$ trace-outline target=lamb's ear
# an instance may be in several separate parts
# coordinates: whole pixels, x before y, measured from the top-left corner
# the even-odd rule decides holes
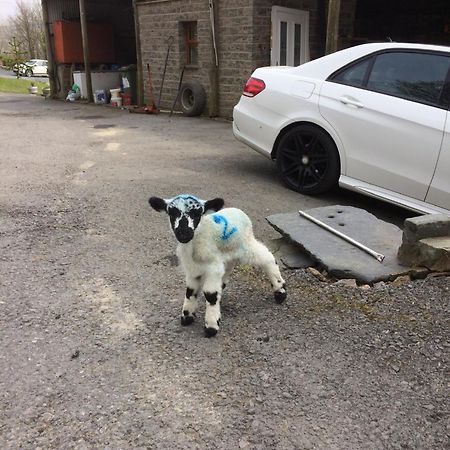
[[[223,208],[224,204],[224,200],[221,198],[214,198],[214,199],[206,201],[204,206],[205,210],[205,213],[212,211],[218,211]]]
[[[167,205],[165,200],[161,198],[157,197],[151,197],[149,200],[149,204],[150,204],[152,208],[159,212],[162,211],[166,211],[166,209]]]

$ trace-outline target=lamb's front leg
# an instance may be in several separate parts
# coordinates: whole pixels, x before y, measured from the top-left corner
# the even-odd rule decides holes
[[[200,290],[201,284],[201,277],[196,277],[186,276],[186,293],[185,298],[183,304],[181,319],[181,323],[184,327],[193,323],[198,304],[197,296]]]
[[[217,334],[221,316],[220,307],[220,303],[222,292],[222,279],[225,272],[224,268],[220,267],[213,271],[208,272],[205,276],[205,281],[203,285],[203,290],[206,300],[205,325],[204,329],[206,337],[211,337]]]

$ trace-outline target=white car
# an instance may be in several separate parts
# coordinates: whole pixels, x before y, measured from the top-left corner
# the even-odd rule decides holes
[[[450,213],[450,47],[390,42],[366,44],[339,51],[296,67],[268,67],[256,69],[246,84],[242,97],[234,109],[233,130],[236,138],[275,161],[282,180],[290,188],[303,194],[319,194],[339,185],[410,209],[420,213]]]
[[[19,74],[25,76],[29,77],[34,76],[48,76],[47,71],[48,60],[38,59],[33,59],[14,67],[13,70],[15,72],[19,71]]]

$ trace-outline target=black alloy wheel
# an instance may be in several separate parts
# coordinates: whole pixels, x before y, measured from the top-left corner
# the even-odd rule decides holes
[[[340,172],[340,162],[337,149],[333,140],[323,129],[311,124],[301,124],[290,129],[280,138],[276,150],[276,156],[277,168],[284,183],[292,190],[305,194],[319,194],[328,191],[337,184]]]

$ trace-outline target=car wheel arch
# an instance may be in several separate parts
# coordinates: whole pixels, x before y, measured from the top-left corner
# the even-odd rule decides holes
[[[279,142],[283,136],[285,134],[291,129],[296,127],[300,125],[311,125],[318,128],[327,133],[330,138],[334,143],[336,147],[338,154],[340,162],[340,168],[341,174],[345,174],[346,163],[346,159],[344,150],[341,142],[339,138],[333,130],[330,130],[320,124],[314,122],[308,121],[296,121],[288,124],[281,128],[274,142],[271,153],[271,159],[276,161],[276,153]]]

